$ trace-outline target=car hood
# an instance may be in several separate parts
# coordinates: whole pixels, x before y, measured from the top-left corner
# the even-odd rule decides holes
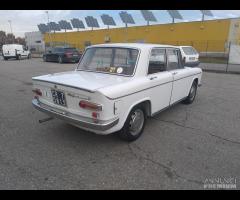
[[[64,72],[45,75],[41,76],[33,77],[32,80],[39,81],[49,82],[51,83],[60,84],[72,87],[88,90],[93,92],[101,88],[111,86],[129,81],[132,77],[127,77],[102,73],[91,72],[81,71],[70,71],[68,72]]]

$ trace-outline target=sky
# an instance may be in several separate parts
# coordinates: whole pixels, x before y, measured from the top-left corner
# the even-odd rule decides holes
[[[47,17],[46,10],[0,10],[0,29],[8,33],[11,32],[9,20],[11,21],[12,29],[13,33],[18,37],[24,37],[24,32],[38,31],[37,24],[43,23],[47,23]],[[99,24],[101,28],[105,28],[107,26],[102,23],[101,16],[103,14],[108,14],[113,17],[117,25],[116,27],[121,27],[125,26],[122,22],[119,13],[123,10],[49,10],[49,20],[52,21],[57,22],[61,20],[65,20],[69,21],[73,18],[78,18],[83,21],[86,28],[86,23],[84,17],[89,16],[93,16],[97,19]],[[231,18],[240,17],[240,10],[212,10],[214,17],[205,17],[206,20],[210,19],[214,19]],[[183,20],[175,20],[176,24],[178,22],[197,21],[201,20],[202,16],[201,12],[198,10],[179,10],[180,14],[183,16]],[[168,23],[172,21],[167,11],[165,10],[151,10],[157,19],[157,22],[152,22],[149,24],[161,24]],[[141,14],[139,10],[127,10],[133,17],[135,21],[135,26],[146,25],[146,22]]]

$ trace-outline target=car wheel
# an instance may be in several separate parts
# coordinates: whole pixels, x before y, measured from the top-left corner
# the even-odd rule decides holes
[[[185,100],[184,99],[183,103],[188,104],[194,103],[193,102],[195,99],[197,91],[197,81],[194,81],[191,87],[189,94]]]
[[[4,57],[4,60],[8,60],[8,58],[6,57]]]
[[[129,114],[125,123],[123,127],[120,131],[119,134],[120,138],[126,141],[132,142],[139,138],[143,132],[145,126],[146,116],[145,109],[141,106],[137,106],[133,108]]]
[[[21,60],[21,55],[17,55],[17,60]]]
[[[61,63],[59,64],[63,63],[62,57],[60,55],[58,58],[58,63]]]
[[[28,57],[28,59],[31,59],[31,54],[29,54]]]

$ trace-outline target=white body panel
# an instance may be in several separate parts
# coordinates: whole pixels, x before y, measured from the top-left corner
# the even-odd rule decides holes
[[[16,54],[21,55],[21,57],[26,57],[31,53],[27,50],[24,50],[23,45],[15,44],[5,44],[7,45],[3,45],[2,48],[3,56],[7,58],[12,58],[16,57]]]
[[[99,113],[99,119],[104,120],[110,120],[115,118],[119,118],[119,122],[114,126],[106,131],[94,130],[86,128],[82,128],[100,134],[108,134],[120,130],[123,126],[129,113],[134,106],[142,102],[147,101],[150,103],[150,116],[166,108],[180,100],[188,96],[192,84],[194,79],[198,79],[198,84],[201,84],[201,80],[202,70],[199,68],[190,68],[186,67],[182,69],[161,72],[148,75],[147,73],[149,56],[152,48],[157,47],[169,47],[176,48],[172,46],[148,44],[105,44],[95,46],[109,46],[135,48],[139,49],[140,53],[134,74],[131,76],[123,76],[92,72],[76,71],[59,73],[36,77],[33,78],[33,87],[43,91],[43,96],[38,99],[44,104],[82,116],[91,118],[92,111],[86,110],[79,107],[79,101],[82,99],[87,99],[91,102],[101,104],[103,108]],[[51,89],[55,87],[57,85],[57,89],[64,92],[66,97],[67,107],[58,106],[54,104],[51,95]]]

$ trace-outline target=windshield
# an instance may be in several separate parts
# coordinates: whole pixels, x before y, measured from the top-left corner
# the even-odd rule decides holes
[[[88,49],[87,49],[78,67],[78,70],[94,71],[99,72],[115,74],[124,75],[132,75],[135,67],[138,54],[138,50],[134,49],[127,48],[109,47],[93,47]]]
[[[182,47],[183,50],[186,55],[194,55],[198,54],[196,50],[192,47]]]

